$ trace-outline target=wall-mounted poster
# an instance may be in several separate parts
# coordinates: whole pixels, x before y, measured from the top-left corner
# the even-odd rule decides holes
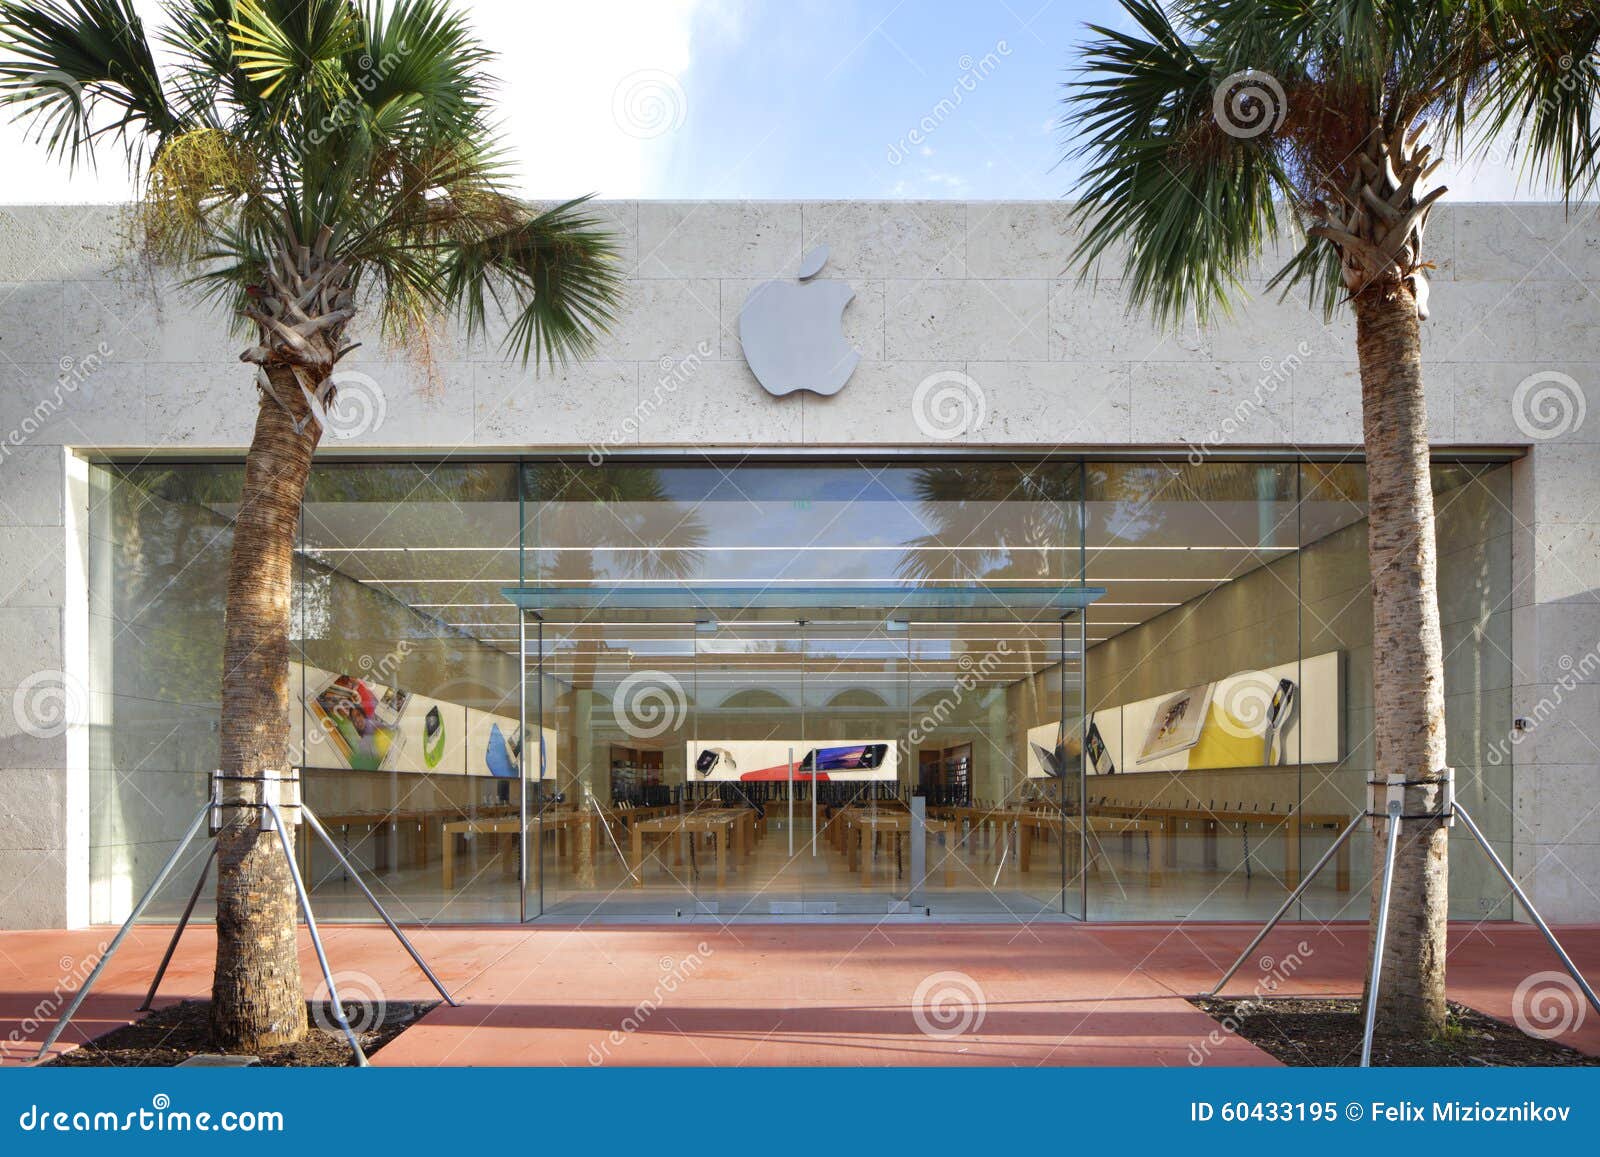
[[[795,761],[791,776],[797,781],[892,781],[898,779],[898,752],[895,744],[885,740],[831,740],[807,743],[791,740],[780,739],[759,741],[737,740],[705,740],[686,744],[689,782],[786,781],[791,777],[790,754]]]
[[[518,721],[514,718],[469,708],[466,712],[467,775],[515,779],[524,769],[522,736]],[[542,738],[544,745],[543,780],[552,781],[557,779],[556,757],[556,731],[552,728],[542,728]],[[540,778],[539,761],[532,752],[526,766],[527,778]]]
[[[411,700],[407,692],[353,676],[333,674],[308,666],[304,668],[303,732],[308,741],[307,764],[366,771],[395,770],[406,744],[401,722]]]
[[[291,730],[292,749],[301,752],[304,766],[323,768],[516,778],[522,765],[520,730],[517,719],[411,693],[364,677],[333,673],[308,665],[291,665],[291,684],[295,700]],[[544,779],[555,780],[556,731],[544,727]],[[530,766],[529,777],[538,773]]]
[[[1340,758],[1344,684],[1340,652],[1329,653],[1264,669],[1241,671],[1210,683],[1122,705],[1099,709],[1086,722],[1086,743],[1090,774],[1148,771],[1176,771],[1337,763]],[[1080,748],[1074,737],[1062,741],[1059,724],[1051,723],[1029,729],[1028,777],[1045,778],[1065,769],[1075,774]]]

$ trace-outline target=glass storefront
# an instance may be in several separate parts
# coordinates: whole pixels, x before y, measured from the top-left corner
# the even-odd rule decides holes
[[[1371,768],[1371,624],[1362,467],[1352,462],[949,459],[936,460],[319,462],[304,506],[293,624],[292,732],[309,802],[398,919],[465,923],[545,917],[927,916],[1005,919],[1228,919],[1268,915],[1362,805]],[[115,463],[95,467],[92,528],[92,918],[122,917],[196,809],[216,753],[223,593],[238,465]],[[1503,855],[1510,850],[1512,773],[1502,740],[1510,728],[1510,470],[1502,463],[1439,462],[1435,467],[1449,739],[1460,790]],[[1364,919],[1371,852],[1364,832],[1306,896],[1303,917]],[[337,861],[313,847],[306,862],[318,909],[332,920],[371,916]],[[1509,915],[1474,856],[1452,863],[1457,915]],[[170,917],[188,898],[177,884],[155,911]]]

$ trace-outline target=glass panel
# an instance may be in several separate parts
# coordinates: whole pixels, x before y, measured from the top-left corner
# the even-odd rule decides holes
[[[1076,880],[1079,805],[1078,734],[1082,709],[1081,639],[1076,623],[1044,622],[912,624],[913,703],[911,728],[925,795],[930,798],[930,815],[950,825],[949,841],[955,852],[950,882],[930,888],[935,910],[1022,919],[1051,913],[1081,916],[1081,896]]]
[[[1510,603],[1510,467],[1440,463],[1434,470],[1440,613],[1445,659],[1447,757],[1457,770],[1457,794],[1504,857],[1509,855],[1512,830]],[[1303,467],[1302,552],[1302,629],[1307,656],[1335,650],[1346,656],[1343,758],[1326,766],[1308,760],[1305,769],[1306,812],[1349,816],[1364,808],[1375,771],[1373,744],[1372,607],[1367,542],[1365,471],[1359,464],[1308,464]],[[1510,918],[1507,892],[1464,830],[1451,831],[1451,915],[1460,918]],[[1372,836],[1364,824],[1352,839],[1352,851],[1332,871],[1336,887],[1316,886],[1306,898],[1305,915],[1321,919],[1362,919],[1367,915]],[[1327,846],[1328,828],[1306,831],[1304,856],[1311,861]]]
[[[1511,469],[1510,465],[1435,465],[1434,476],[1448,760],[1456,770],[1457,796],[1506,864],[1511,864],[1515,823],[1512,728],[1512,564]],[[1450,876],[1451,916],[1461,919],[1511,919],[1511,901],[1502,881],[1460,824],[1450,832]]]
[[[206,776],[218,763],[218,721],[226,572],[232,544],[231,506],[237,499],[242,471],[230,466],[176,467],[150,466],[91,467],[90,558],[90,919],[96,923],[121,922],[147,887],[206,798]],[[172,920],[181,912],[208,849],[199,841],[147,911],[151,920]],[[208,889],[196,910],[198,919],[211,919],[212,898]]]
[[[912,844],[918,835],[908,803],[914,772],[902,743],[907,709],[907,631],[903,622],[831,622],[821,617],[804,625],[803,699],[806,718],[803,766],[814,778],[801,792],[816,801],[820,838],[811,846],[796,845],[809,899],[824,901],[818,909],[881,914],[901,909],[918,889],[913,872],[919,856]],[[922,857],[931,854],[924,834]],[[808,823],[797,811],[797,826]]]
[[[541,718],[552,742],[539,807],[530,802],[531,840],[541,851],[536,896],[530,897],[529,915],[584,916],[599,909],[672,918],[695,911],[695,881],[703,856],[677,829],[684,803],[685,761],[693,727],[695,624],[681,613],[652,622],[613,623],[598,615],[574,624],[530,622],[529,718]]]
[[[1280,903],[1300,847],[1289,817],[1301,803],[1297,719],[1313,716],[1325,731],[1338,702],[1324,672],[1313,689],[1300,665],[1296,468],[1292,463],[1089,463],[1087,467],[1087,582],[1107,587],[1108,596],[1088,611],[1092,773],[1087,776],[1090,919],[1266,916]],[[1298,690],[1299,714],[1285,714]]]
[[[480,593],[484,580],[515,579],[519,552],[515,468],[498,464],[375,465],[320,463],[313,472],[304,509],[292,631],[291,710],[296,748],[303,753],[305,798],[353,863],[378,881],[377,891],[397,919],[460,922],[519,918],[520,768],[527,761],[518,708],[517,618],[513,609]],[[371,919],[372,912],[346,872],[321,846],[311,843],[305,853],[314,904],[325,919]]]
[[[1263,917],[1364,802],[1371,763],[1371,622],[1363,468],[1357,463],[1131,463],[388,464],[319,463],[307,499],[293,609],[295,751],[307,764],[307,796],[400,919],[515,920],[522,914],[522,814],[528,812],[527,914],[769,912],[773,910],[884,912],[903,903],[1007,918],[1087,910],[1093,918]],[[197,807],[215,759],[224,585],[240,471],[236,466],[142,464],[91,469],[91,917],[123,917]],[[1511,847],[1510,468],[1492,463],[1435,467],[1449,749],[1463,798],[1504,855]],[[715,824],[688,844],[670,823],[640,837],[650,855],[638,888],[628,870],[635,824],[690,815],[695,807],[751,810],[754,832],[717,878]],[[874,820],[868,880],[826,819],[852,802],[891,829],[919,797],[931,823],[923,880],[913,876],[910,840]],[[1308,896],[1306,916],[1364,916],[1371,840],[1365,833]],[[524,583],[562,583],[594,592],[590,604],[530,625],[526,658],[518,661],[519,613],[501,592]],[[1475,852],[1458,851],[1451,900],[1458,918],[1508,915],[1505,895]],[[329,919],[370,919],[364,902],[332,858],[311,850],[316,903]],[[791,828],[787,778],[742,778],[783,761],[739,745],[789,744],[831,778],[813,794],[801,767]],[[1079,581],[1105,587],[1105,597],[1064,625],[1050,601]],[[884,743],[883,783],[833,774]],[[199,865],[189,864],[151,914],[175,916]],[[694,769],[716,747],[739,769],[725,780]],[[615,594],[644,586],[673,597],[651,607]],[[710,588],[764,593],[704,606]],[[811,856],[813,801],[824,837]]]
[[[870,463],[586,464],[555,462],[526,467],[528,510],[525,582],[598,586],[694,584],[748,586],[865,586],[900,583],[961,587],[977,583],[1048,588],[1079,579],[1078,470],[1076,463],[956,463],[932,465]]]

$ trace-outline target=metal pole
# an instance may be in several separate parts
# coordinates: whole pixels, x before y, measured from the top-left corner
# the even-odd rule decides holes
[[[1600,1013],[1600,1001],[1575,964],[1501,859],[1463,807],[1456,802],[1453,813],[1462,820],[1538,927],[1555,953],[1596,1011]]]
[[[446,1002],[454,1008],[459,1005],[435,975],[419,953],[389,915],[370,889],[361,878],[355,867],[349,863],[331,839],[326,830],[309,808],[302,804],[301,811],[308,824],[341,863],[381,918]]]
[[[209,799],[188,827],[178,845],[158,872],[155,879],[136,905],[103,955],[61,1016],[36,1055],[35,1060],[42,1060],[54,1045],[129,932],[171,872],[211,810],[211,803]]]
[[[1301,882],[1211,990],[1200,995],[1207,997],[1215,997],[1306,891],[1320,872],[1349,838],[1366,816],[1364,812],[1356,815],[1319,860],[1303,878]]]
[[[336,1021],[344,1032],[356,1055],[359,1067],[367,1067],[369,1063],[345,1015],[317,928],[308,895],[298,869],[283,819],[276,806],[267,799],[260,804],[274,817],[274,827],[287,860],[289,871],[316,955],[328,987],[329,999]]]
[[[208,878],[210,867],[217,854],[218,844],[212,839],[210,849],[198,878],[145,997],[137,1011],[149,1011],[157,991]]]
[[[518,693],[519,727],[523,753],[521,761],[518,806],[518,866],[519,912],[521,920],[527,921],[528,845],[527,801],[528,793],[527,773],[528,753],[527,672],[527,612],[519,606],[518,667]],[[542,722],[541,718],[540,745],[542,750]],[[537,773],[542,777],[542,765]],[[542,678],[542,653],[540,663]]]
[[[793,750],[791,746],[788,750],[787,762],[788,786],[788,818],[787,822],[788,836],[788,854],[792,860],[794,853],[794,769]]]
[[[815,778],[813,778],[810,795],[811,799],[811,854],[814,859],[817,855],[817,846],[816,842],[817,832],[817,821],[818,793]]]
[[[1396,858],[1401,822],[1402,802],[1393,799],[1387,806],[1389,828],[1376,929],[1374,934],[1373,955],[1366,1006],[1360,1067],[1369,1067],[1379,998],[1383,956]]]

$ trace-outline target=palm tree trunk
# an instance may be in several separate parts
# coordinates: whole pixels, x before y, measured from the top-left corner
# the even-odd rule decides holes
[[[1354,301],[1362,388],[1369,499],[1369,561],[1372,574],[1375,781],[1399,772],[1409,781],[1426,780],[1446,766],[1442,649],[1437,592],[1435,526],[1416,302],[1407,288],[1388,283],[1357,294]],[[1378,1005],[1378,1023],[1386,1034],[1434,1036],[1444,1028],[1447,895],[1447,829],[1439,820],[1405,820],[1398,850]],[[1406,788],[1405,815],[1428,814],[1436,807],[1440,786],[1431,783]],[[1374,926],[1387,825],[1374,823]],[[1385,811],[1385,788],[1373,787],[1374,811]]]
[[[222,767],[232,774],[254,775],[290,767],[288,672],[292,571],[301,504],[320,429],[316,424],[297,434],[289,412],[263,394],[246,466],[227,580],[220,747]],[[227,1051],[249,1053],[300,1039],[308,1026],[297,951],[297,903],[290,874],[277,835],[249,823],[226,829],[218,836],[217,951],[211,1015],[214,1043]],[[303,418],[306,404],[288,371],[276,367],[269,373],[277,394]],[[253,789],[239,791],[239,799],[259,799]]]

